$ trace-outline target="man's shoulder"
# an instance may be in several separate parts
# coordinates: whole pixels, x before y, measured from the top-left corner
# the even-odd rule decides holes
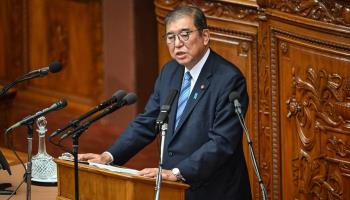
[[[234,75],[238,74],[242,75],[242,73],[240,69],[233,63],[212,50],[211,51],[211,55],[210,55],[213,63],[212,64],[215,71],[217,73],[224,75]]]
[[[175,59],[172,59],[170,60],[163,65],[163,69],[165,67],[170,67],[168,66],[172,67],[170,66],[175,66],[179,65],[176,61]]]
[[[180,65],[176,62],[177,61],[173,59],[169,61],[163,65],[161,70],[164,74],[164,72],[169,73],[175,72],[181,65]]]

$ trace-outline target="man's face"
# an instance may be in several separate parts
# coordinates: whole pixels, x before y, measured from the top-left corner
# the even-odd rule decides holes
[[[185,65],[187,69],[191,69],[201,58],[204,54],[207,46],[209,42],[209,30],[207,29],[202,30],[197,30],[193,23],[193,18],[190,16],[184,16],[168,23],[166,33],[166,37],[167,37],[173,40],[173,42],[167,41],[168,48],[171,56],[174,59],[180,64]],[[188,37],[187,41],[185,41],[187,35]],[[203,33],[201,35],[200,31]]]

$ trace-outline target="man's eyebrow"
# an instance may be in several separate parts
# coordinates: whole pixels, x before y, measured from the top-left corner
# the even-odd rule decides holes
[[[188,28],[183,28],[183,30],[182,28],[180,32],[185,31],[190,31],[190,29]]]
[[[190,29],[188,28],[184,28],[179,31],[177,32],[180,33],[184,31],[190,31]],[[173,32],[169,32],[167,33],[165,34],[167,35],[176,34]]]

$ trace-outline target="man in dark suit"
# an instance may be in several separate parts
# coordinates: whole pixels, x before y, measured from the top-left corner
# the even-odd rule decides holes
[[[85,154],[79,155],[79,159],[102,163],[112,163],[122,165],[143,148],[154,140],[158,134],[155,128],[155,122],[161,107],[172,89],[177,89],[179,93],[170,110],[168,124],[168,129],[165,139],[162,176],[164,180],[177,181],[181,180],[191,185],[186,194],[186,200],[202,200],[251,199],[249,180],[242,145],[242,130],[237,117],[234,112],[234,106],[229,103],[228,95],[232,91],[239,93],[243,111],[246,112],[248,104],[248,98],[245,79],[237,67],[226,60],[209,48],[210,35],[204,14],[199,8],[185,6],[178,8],[168,14],[165,19],[166,31],[165,37],[172,60],[165,64],[155,84],[154,91],[147,104],[144,112],[135,119],[108,150],[101,154]],[[156,177],[158,168],[147,168],[140,171],[140,176],[151,177]]]

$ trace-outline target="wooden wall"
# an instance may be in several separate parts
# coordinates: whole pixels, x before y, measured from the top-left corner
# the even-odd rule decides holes
[[[7,120],[7,124],[12,124],[26,116],[46,107],[61,98],[67,98],[68,106],[64,109],[47,115],[49,132],[48,134],[88,111],[120,89],[137,93],[138,101],[135,105],[129,106],[120,110],[90,127],[88,131],[80,138],[80,152],[102,152],[117,138],[120,133],[137,114],[142,111],[148,97],[153,90],[152,86],[158,71],[157,62],[156,27],[153,0],[115,1],[88,0],[5,0],[0,2],[0,84],[5,85],[27,72],[43,67],[55,60],[59,60],[63,65],[63,70],[55,74],[50,74],[46,77],[30,80],[17,86],[17,93],[14,103],[13,109],[5,108],[11,115],[10,119],[0,119]],[[157,154],[155,145],[151,145],[128,164],[132,167],[141,168],[157,163]],[[13,142],[18,150],[27,151],[25,126],[14,130]],[[47,142],[49,152],[57,157],[63,151]],[[65,145],[70,146],[70,142],[68,139]],[[33,148],[36,152],[36,143]],[[0,138],[3,142],[3,134]]]
[[[190,0],[175,0],[171,1],[155,0],[159,35],[164,34],[164,25],[162,21],[168,11],[181,4],[191,4],[199,6],[206,14],[212,34],[211,47],[239,67],[246,77],[251,101],[246,119],[253,142],[263,180],[267,188],[269,199],[350,199],[350,192],[346,188],[350,187],[350,73],[350,1],[292,0],[222,0],[212,1]],[[262,199],[249,157],[245,156],[248,161],[254,199]],[[164,41],[159,36],[159,61],[160,66],[170,57],[166,52]],[[246,154],[248,151],[246,141],[244,141]]]

